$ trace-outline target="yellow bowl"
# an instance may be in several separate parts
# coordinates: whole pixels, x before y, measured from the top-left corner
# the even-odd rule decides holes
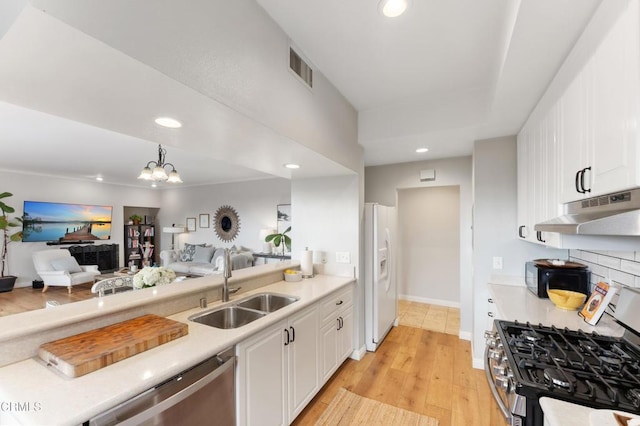
[[[581,307],[584,303],[586,299],[586,295],[581,293],[567,290],[562,290],[552,289],[547,291],[548,295],[551,300],[559,309],[570,310],[576,310]]]
[[[302,281],[302,275],[301,271],[291,271],[289,272],[284,272],[284,277],[285,281],[290,282],[297,282]]]

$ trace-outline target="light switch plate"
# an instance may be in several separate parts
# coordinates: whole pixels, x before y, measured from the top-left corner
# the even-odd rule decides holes
[[[493,257],[493,269],[502,269],[503,267],[503,258],[501,257]]]

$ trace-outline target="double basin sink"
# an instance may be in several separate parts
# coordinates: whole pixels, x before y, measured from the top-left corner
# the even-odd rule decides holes
[[[188,320],[221,329],[230,329],[237,328],[250,323],[272,312],[276,311],[297,301],[297,297],[281,295],[273,293],[260,293],[240,300],[232,304],[195,314],[189,317]]]

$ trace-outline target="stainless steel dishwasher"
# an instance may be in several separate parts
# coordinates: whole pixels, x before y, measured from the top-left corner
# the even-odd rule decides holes
[[[235,425],[235,361],[234,348],[230,348],[119,405],[89,420],[85,425],[93,426],[114,425],[210,425],[231,426]]]

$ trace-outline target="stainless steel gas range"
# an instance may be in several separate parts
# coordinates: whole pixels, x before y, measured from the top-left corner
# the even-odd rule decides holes
[[[543,325],[498,320],[494,321],[494,330],[486,333],[485,369],[492,392],[509,424],[515,426],[543,426],[544,418],[538,399],[545,396],[591,407],[613,409],[640,414],[640,315],[636,314],[640,306],[640,292],[630,289],[622,289],[616,308],[614,318],[626,329],[623,337],[612,337],[582,331]]]

